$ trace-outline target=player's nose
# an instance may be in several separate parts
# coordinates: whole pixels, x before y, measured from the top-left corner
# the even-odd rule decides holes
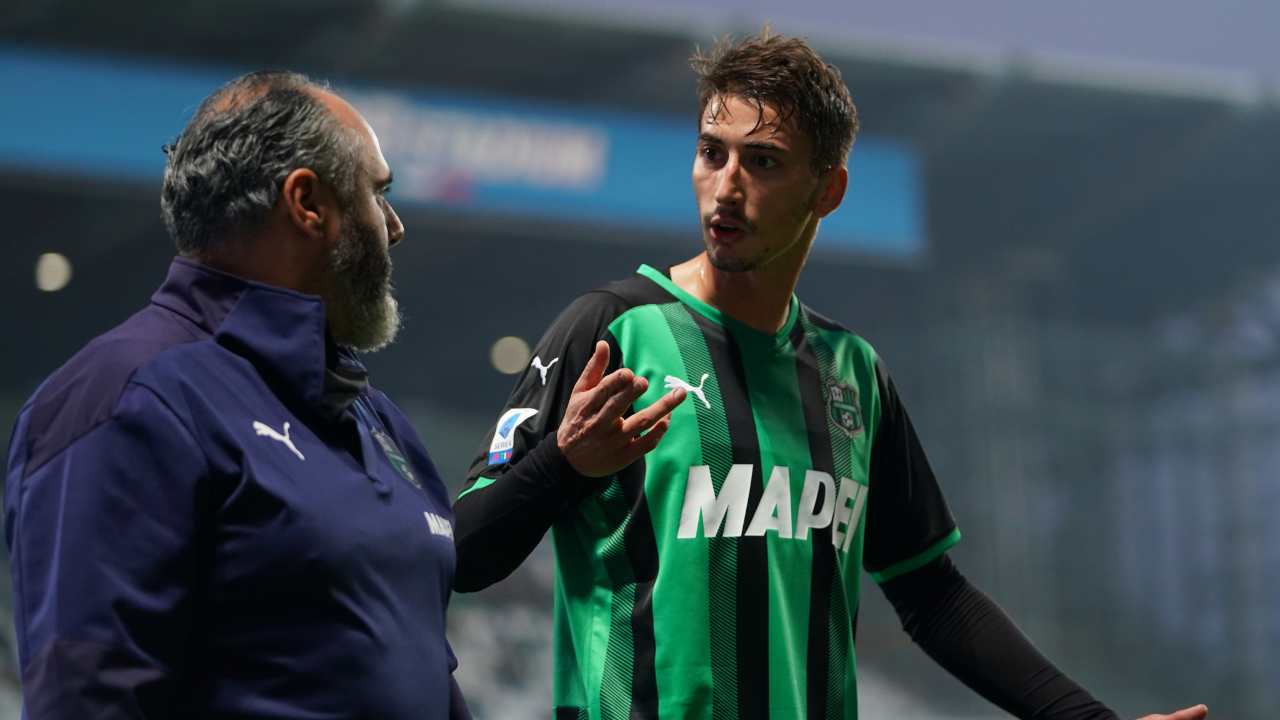
[[[715,199],[718,204],[725,205],[735,205],[741,202],[744,194],[742,183],[742,168],[736,156],[731,156],[719,170],[717,174]]]

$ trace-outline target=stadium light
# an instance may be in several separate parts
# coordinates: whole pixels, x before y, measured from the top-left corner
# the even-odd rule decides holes
[[[37,261],[35,269],[35,281],[38,288],[46,292],[56,292],[66,287],[72,277],[72,267],[70,261],[63,254],[50,252],[40,255]]]
[[[530,349],[526,341],[518,337],[512,336],[499,338],[493,345],[490,352],[490,357],[493,367],[503,374],[511,375],[521,372],[530,361]]]

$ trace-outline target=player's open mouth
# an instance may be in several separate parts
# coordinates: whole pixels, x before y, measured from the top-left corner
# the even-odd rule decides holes
[[[745,227],[734,221],[727,221],[717,218],[713,218],[709,224],[709,228],[712,239],[718,242],[732,242],[738,240],[746,234]]]

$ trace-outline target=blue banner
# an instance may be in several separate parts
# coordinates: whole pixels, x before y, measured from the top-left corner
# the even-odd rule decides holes
[[[697,233],[697,214],[690,178],[696,135],[695,118],[634,114],[427,92],[411,92],[337,83],[334,88],[367,116],[396,175],[394,202],[506,215],[590,223],[593,227]],[[203,98],[237,72],[140,64],[107,59],[0,48],[0,166],[113,178],[159,181],[163,168],[162,144],[173,140]],[[863,136],[857,141],[850,164],[851,185],[842,207],[822,223],[817,249],[911,258],[924,251],[922,189],[918,155],[903,144]]]

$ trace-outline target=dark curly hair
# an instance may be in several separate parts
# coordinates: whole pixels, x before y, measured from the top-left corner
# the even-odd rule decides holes
[[[838,69],[822,60],[802,39],[776,35],[766,26],[759,35],[737,40],[728,36],[718,41],[709,54],[696,50],[690,62],[699,79],[699,124],[708,104],[716,96],[737,95],[753,102],[761,113],[759,122],[763,122],[763,105],[775,107],[783,124],[793,118],[798,128],[809,137],[812,145],[811,167],[816,174],[845,164],[859,127],[857,110]]]
[[[353,196],[359,135],[342,126],[315,93],[328,88],[296,72],[266,71],[247,74],[227,83],[204,100],[175,142],[165,147],[167,158],[161,197],[162,218],[180,253],[198,256],[208,251],[228,234],[258,226],[276,203],[285,178],[296,169],[309,168],[334,187],[342,202]]]

